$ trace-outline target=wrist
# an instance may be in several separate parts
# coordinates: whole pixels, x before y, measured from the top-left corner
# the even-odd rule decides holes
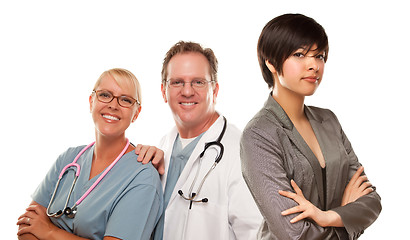
[[[49,231],[47,233],[47,238],[45,239],[56,240],[60,238],[57,236],[60,236],[59,231],[65,231],[61,229],[54,225],[52,225],[51,227],[50,225]]]
[[[344,227],[344,225],[340,216],[338,213],[332,210],[329,210],[325,212],[326,216],[326,220],[324,228],[325,227]]]

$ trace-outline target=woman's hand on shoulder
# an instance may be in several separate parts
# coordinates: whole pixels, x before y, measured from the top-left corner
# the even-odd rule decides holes
[[[139,155],[137,159],[137,161],[141,162],[144,164],[146,164],[151,161],[151,162],[158,172],[161,175],[165,173],[164,162],[164,152],[160,149],[154,146],[138,144],[135,149],[135,153]]]
[[[368,180],[366,175],[361,175],[365,169],[361,166],[355,173],[352,177],[345,189],[342,199],[342,203],[341,206],[345,206],[347,204],[355,201],[359,198],[372,192],[373,190],[372,185]]]

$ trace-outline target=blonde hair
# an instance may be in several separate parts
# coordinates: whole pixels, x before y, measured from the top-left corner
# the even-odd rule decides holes
[[[138,80],[133,73],[132,73],[128,70],[120,68],[113,68],[102,73],[96,82],[93,90],[96,90],[104,76],[109,75],[114,79],[121,88],[131,88],[135,93],[136,98],[139,102],[141,105],[141,88]]]

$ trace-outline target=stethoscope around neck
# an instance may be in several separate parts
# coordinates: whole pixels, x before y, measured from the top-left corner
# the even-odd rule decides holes
[[[199,156],[200,160],[201,161],[207,149],[212,146],[217,146],[220,150],[215,159],[215,161],[211,167],[203,178],[198,187],[196,191],[197,192],[193,192],[193,188],[199,174],[200,167],[197,168],[197,171],[194,179],[189,189],[190,194],[187,198],[184,194],[182,190],[178,190],[178,194],[184,199],[192,202],[201,202],[205,203],[208,202],[208,198],[196,199],[199,194],[202,187],[204,183],[208,176],[220,161],[222,159],[224,151],[224,147],[221,141],[224,135],[226,129],[227,121],[225,117],[223,117],[224,121],[224,125],[222,130],[217,140],[215,141],[210,142],[206,143],[204,149]],[[190,205],[190,209],[191,207],[193,205]]]
[[[77,212],[77,208],[80,203],[87,197],[114,166],[120,159],[124,155],[130,144],[130,140],[126,139],[126,144],[122,151],[117,157],[104,171],[99,177],[92,185],[75,203],[72,207],[68,207],[68,203],[77,180],[80,174],[80,165],[76,162],[82,154],[89,148],[94,145],[95,142],[92,143],[83,148],[76,156],[72,163],[67,164],[62,170],[60,174],[53,193],[47,208],[46,213],[49,217],[53,217],[58,218],[64,215],[70,218],[74,218]],[[53,204],[60,182],[63,176],[70,170],[75,171],[75,176],[66,199],[66,201],[63,208],[53,213],[50,212],[51,205]]]

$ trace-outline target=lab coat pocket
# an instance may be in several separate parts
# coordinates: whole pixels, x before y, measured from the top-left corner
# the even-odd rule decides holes
[[[227,235],[227,230],[229,229],[228,216],[228,210],[225,205],[210,201],[205,203],[201,202],[196,203],[192,203],[192,207],[189,211],[189,218],[187,222],[187,228],[186,236],[197,236],[197,239],[225,239]]]

